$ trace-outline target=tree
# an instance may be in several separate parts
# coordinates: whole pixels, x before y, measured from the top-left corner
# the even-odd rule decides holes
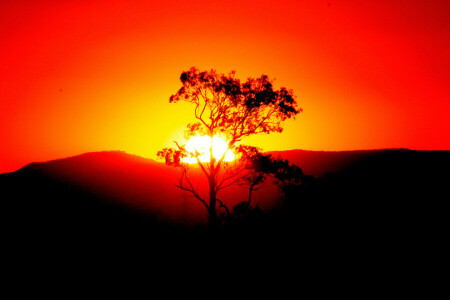
[[[239,178],[239,184],[248,187],[249,191],[248,200],[240,203],[233,208],[234,212],[240,215],[245,215],[251,203],[253,190],[254,191],[258,190],[269,178],[279,189],[283,196],[284,200],[289,192],[293,189],[310,182],[312,176],[305,175],[300,167],[289,163],[289,161],[279,157],[275,158],[270,154],[261,153],[260,149],[255,147],[239,145],[238,149],[238,153],[240,153],[240,161],[245,167],[245,171]]]
[[[270,174],[272,160],[270,155],[266,155],[262,153],[260,148],[245,145],[241,145],[236,149],[240,156],[239,160],[240,164],[244,166],[244,170],[243,174],[239,176],[238,183],[242,186],[247,186],[249,190],[248,200],[240,203],[238,206],[242,213],[246,212],[250,206],[252,198],[253,191],[260,189],[267,178]]]
[[[248,188],[248,196],[247,201],[243,201],[234,206],[233,209],[232,219],[239,222],[244,221],[251,210],[250,209],[253,192],[260,189],[266,181],[271,175],[269,171],[271,170],[271,156],[262,153],[260,148],[244,145],[239,145],[236,150],[239,154],[239,161],[238,165],[241,167],[235,168],[235,172],[239,172],[241,168],[244,168],[242,174],[238,176],[238,185]],[[254,208],[258,210],[258,207]]]
[[[192,103],[194,107],[194,116],[196,121],[187,125],[186,138],[197,135],[208,135],[211,139],[216,135],[221,135],[227,141],[227,149],[235,150],[238,143],[244,138],[256,134],[278,132],[283,132],[282,124],[285,120],[293,117],[301,111],[297,105],[293,91],[283,87],[278,90],[274,90],[272,82],[266,75],[256,78],[249,78],[243,83],[235,77],[235,70],[227,75],[218,73],[214,70],[201,72],[193,66],[189,71],[182,72],[180,79],[182,86],[175,94],[170,97],[170,103],[176,103],[182,101]],[[188,151],[185,146],[176,142],[176,148],[166,148],[158,152],[158,156],[165,159],[167,164],[178,167],[182,170],[177,187],[191,193],[207,208],[209,216],[209,225],[214,228],[217,224],[217,208],[223,208],[228,212],[228,207],[216,196],[220,190],[238,182],[240,172],[235,169],[231,172],[224,160],[226,151],[220,159],[213,157],[214,142],[209,148],[210,162],[202,162],[199,158],[202,153]],[[209,190],[209,200],[203,199],[198,191],[189,179],[188,172],[188,167],[182,160],[186,157],[191,157],[196,159],[197,164],[207,179]]]

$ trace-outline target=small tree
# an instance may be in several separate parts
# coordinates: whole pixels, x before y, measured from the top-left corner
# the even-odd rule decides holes
[[[216,134],[224,137],[227,143],[227,149],[235,150],[236,146],[243,138],[260,133],[282,132],[282,123],[287,119],[293,117],[301,111],[297,106],[293,92],[283,87],[275,91],[271,82],[266,74],[256,79],[250,78],[243,83],[235,77],[235,72],[233,71],[227,75],[218,73],[214,70],[201,72],[193,67],[188,71],[182,72],[180,78],[182,85],[178,92],[170,97],[170,103],[176,103],[182,101],[192,103],[194,107],[194,115],[196,122],[187,125],[186,138],[197,135],[207,135],[212,139]],[[218,158],[213,157],[213,141],[209,149],[210,155],[210,162],[202,162],[199,158],[201,153],[188,151],[185,146],[176,142],[177,148],[166,148],[158,152],[158,156],[165,159],[166,164],[182,168],[182,172],[177,187],[193,194],[208,209],[209,219],[209,225],[213,227],[217,226],[217,207],[223,207],[229,210],[217,196],[220,190],[236,183],[239,179],[239,171],[228,172],[226,167],[225,152],[222,157]],[[209,200],[203,199],[188,177],[188,167],[183,161],[183,157],[193,157],[208,181],[209,191]]]
[[[263,184],[269,179],[279,188],[284,198],[285,198],[290,189],[297,187],[304,183],[306,181],[310,181],[310,176],[304,175],[302,169],[294,164],[290,164],[288,160],[285,160],[279,157],[275,158],[270,154],[261,153],[259,148],[242,145],[238,147],[238,152],[241,154],[240,161],[245,167],[245,171],[239,178],[239,184],[248,187],[249,191],[248,200],[240,203],[234,207],[234,212],[244,216],[250,206],[252,198],[252,193],[262,187]]]
[[[239,206],[245,212],[250,206],[252,198],[253,191],[255,191],[262,187],[263,184],[266,180],[270,173],[272,161],[271,156],[261,153],[259,148],[245,145],[241,145],[236,149],[240,156],[240,163],[244,166],[244,170],[243,174],[239,178],[238,183],[242,186],[247,186],[249,189],[248,200],[245,202],[241,202]]]

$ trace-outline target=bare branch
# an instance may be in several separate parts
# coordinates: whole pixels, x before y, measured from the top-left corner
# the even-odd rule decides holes
[[[229,186],[232,185],[240,180],[242,174],[245,170],[245,168],[239,168],[239,169],[230,175],[226,177],[224,176],[218,184],[217,186],[217,190],[220,190]],[[227,181],[231,181],[232,182],[225,185],[224,185]]]
[[[180,150],[185,152],[192,156],[190,157],[195,157],[197,161],[198,164],[203,172],[206,176],[209,176],[209,174],[203,164],[200,160],[198,156],[200,155],[197,153],[195,153],[195,154],[186,150],[184,146],[180,146],[178,142],[176,141],[174,141],[174,142]]]
[[[211,130],[211,126],[213,125],[209,125],[203,120],[202,116],[206,108],[208,103],[208,99],[205,92],[205,95],[203,95],[200,89],[200,87],[197,87],[197,92],[201,95],[204,100],[205,103],[201,112],[199,116],[197,114],[197,110],[200,105],[200,101],[198,101],[198,103],[196,107],[195,113],[195,117],[202,122],[204,126],[208,128],[208,130]]]
[[[223,207],[226,211],[228,217],[230,214],[229,208],[225,205],[223,203],[220,199],[216,199],[216,201],[220,204],[219,208]]]
[[[181,176],[179,179],[179,184],[176,184],[175,186],[185,191],[187,191],[193,194],[200,202],[204,204],[207,209],[209,209],[209,207],[205,200],[201,198],[201,197],[194,187],[190,181],[187,176],[187,170],[183,168]],[[183,178],[185,179],[189,186],[189,187],[184,186],[183,183]]]

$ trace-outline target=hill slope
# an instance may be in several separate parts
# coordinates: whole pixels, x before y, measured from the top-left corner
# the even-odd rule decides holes
[[[0,175],[0,197],[4,212],[12,221],[13,227],[18,228],[22,226],[28,230],[33,223],[36,227],[45,226],[39,230],[49,231],[68,230],[74,232],[85,232],[97,229],[104,231],[134,231],[140,228],[160,230],[191,227],[206,223],[206,210],[200,202],[176,187],[178,172],[175,168],[169,167],[162,163],[117,151],[92,153],[41,163],[32,163],[15,172]],[[240,187],[233,187],[222,194],[230,206],[246,199],[247,191]],[[203,185],[203,175],[194,169],[191,173],[193,181],[199,183],[200,191],[206,196],[207,191]],[[273,205],[273,200],[269,199],[264,203],[260,203],[261,207]],[[277,191],[271,190],[266,198],[276,195]]]
[[[424,172],[431,174],[438,172],[443,173],[445,167],[449,167],[450,151],[419,151],[404,149],[381,149],[379,150],[365,150],[343,151],[313,151],[299,150],[277,151],[268,152],[275,157],[280,156],[301,167],[305,173],[317,177],[321,177],[328,173],[336,174],[342,173],[355,167],[361,166],[369,171],[372,168],[385,168],[387,174],[391,170],[404,169],[415,169],[423,173]],[[378,160],[379,165],[373,164],[374,160]]]
[[[60,236],[86,235],[91,237],[109,235],[131,235],[143,236],[163,234],[169,231],[180,231],[206,223],[206,212],[201,203],[175,187],[177,171],[161,163],[120,152],[98,152],[42,163],[33,163],[13,173],[0,174],[0,195],[3,218],[8,221],[9,231],[17,235],[39,236],[44,233],[53,237]],[[337,152],[319,152],[296,150],[271,153],[278,155],[303,168],[304,173],[315,175],[316,179],[309,184],[287,192],[281,215],[277,215],[260,229],[264,234],[277,229],[299,235],[299,228],[306,229],[315,234],[336,230],[343,232],[353,232],[357,230],[397,228],[429,228],[426,222],[440,220],[437,213],[449,197],[447,171],[450,167],[449,151],[414,151],[402,150],[384,150]],[[259,207],[268,212],[281,205],[278,190],[270,184],[254,196]],[[230,207],[246,199],[248,191],[235,186],[222,194],[221,199],[227,200]],[[201,174],[194,173],[194,179],[201,179]]]

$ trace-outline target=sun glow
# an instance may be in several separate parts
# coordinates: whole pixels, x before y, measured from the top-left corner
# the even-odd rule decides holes
[[[189,139],[185,147],[188,152],[193,153],[200,152],[199,158],[201,162],[210,162],[210,153],[211,141],[212,143],[213,153],[213,157],[218,161],[223,155],[225,153],[224,161],[233,161],[235,158],[235,156],[231,150],[227,150],[228,146],[226,142],[221,138],[215,135],[212,140],[209,136],[197,136]],[[196,163],[198,160],[194,157],[187,157],[183,159],[183,162],[192,163]]]

